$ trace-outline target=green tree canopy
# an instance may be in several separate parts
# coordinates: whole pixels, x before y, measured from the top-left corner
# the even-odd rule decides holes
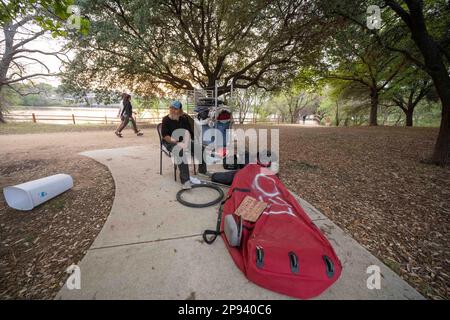
[[[74,39],[72,44],[79,51],[75,62],[70,65],[79,70],[77,79],[89,79],[94,86],[122,86],[139,93],[152,93],[162,90],[166,85],[179,90],[191,89],[195,87],[212,88],[217,80],[220,94],[230,92],[231,81],[236,89],[254,86],[271,90],[295,76],[299,65],[308,65],[320,59],[321,46],[331,27],[324,23],[321,12],[314,2],[304,0],[288,1],[245,0],[241,1],[194,0],[190,1],[174,0],[170,1],[116,0],[79,1],[83,12],[91,21],[91,31],[88,37]]]

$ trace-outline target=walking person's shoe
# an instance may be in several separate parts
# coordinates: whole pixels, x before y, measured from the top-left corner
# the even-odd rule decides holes
[[[116,131],[115,132],[116,136],[120,138],[122,138],[123,137],[121,133]]]
[[[190,181],[189,180],[187,181],[182,185],[182,189],[186,190],[191,189],[192,189],[192,185]]]
[[[142,133],[139,129],[136,133],[137,136],[143,136],[143,131]]]

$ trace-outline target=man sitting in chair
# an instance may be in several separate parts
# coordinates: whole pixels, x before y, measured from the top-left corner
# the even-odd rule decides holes
[[[190,149],[192,153],[194,149],[194,142],[192,138],[194,137],[193,120],[191,124],[189,115],[183,112],[181,102],[175,100],[170,105],[169,114],[162,119],[161,134],[163,138],[163,143],[166,148],[173,153],[180,172],[180,179],[184,189],[188,189],[192,188],[190,180],[189,169],[185,150]],[[206,174],[207,170],[206,164],[204,161],[200,161],[199,168],[199,173]],[[181,129],[185,132],[177,139],[171,136],[177,129]],[[173,150],[175,146],[179,147],[183,150]],[[187,145],[186,141],[190,141],[190,146]]]

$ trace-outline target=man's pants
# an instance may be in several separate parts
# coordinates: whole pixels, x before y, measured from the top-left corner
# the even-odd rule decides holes
[[[180,179],[182,184],[190,180],[190,177],[188,164],[187,153],[183,150],[179,151],[175,150],[172,154],[174,157],[177,164],[178,162],[178,166],[180,173]],[[207,167],[204,159],[199,165],[199,173],[203,173],[203,174],[207,172]],[[191,141],[191,152],[194,152],[194,155],[198,160],[202,159],[204,150],[204,146],[201,146],[201,152],[200,159],[198,158],[194,151],[194,145],[195,147],[194,141]],[[171,153],[176,145],[177,144],[168,143],[164,141],[162,142]],[[200,149],[200,144],[196,147]]]
[[[136,122],[132,116],[125,116],[127,115],[123,116],[122,117],[121,119],[122,121],[117,131],[118,132],[120,133],[127,125],[130,120],[131,122],[135,133],[139,132],[138,131],[137,127]]]

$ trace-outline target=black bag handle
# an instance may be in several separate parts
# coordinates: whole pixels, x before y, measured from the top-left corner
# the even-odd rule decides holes
[[[226,199],[221,202],[218,213],[218,217],[217,221],[216,230],[205,230],[202,235],[203,239],[207,244],[211,245],[216,240],[217,236],[221,234],[220,228],[222,219],[223,207],[226,202],[226,201],[230,199],[234,191],[245,192],[250,192],[250,189],[238,188],[234,188],[230,194],[228,195]],[[209,238],[207,237],[210,236]]]
[[[289,259],[290,260],[290,264],[291,272],[295,273],[299,273],[299,264],[297,255],[293,252],[292,251],[288,253]]]
[[[264,251],[262,247],[256,246],[256,264],[257,268],[262,269],[264,266]]]
[[[326,273],[328,278],[332,278],[334,275],[335,269],[334,271],[334,266],[333,261],[327,256],[325,255],[321,258],[323,258],[326,268]]]

